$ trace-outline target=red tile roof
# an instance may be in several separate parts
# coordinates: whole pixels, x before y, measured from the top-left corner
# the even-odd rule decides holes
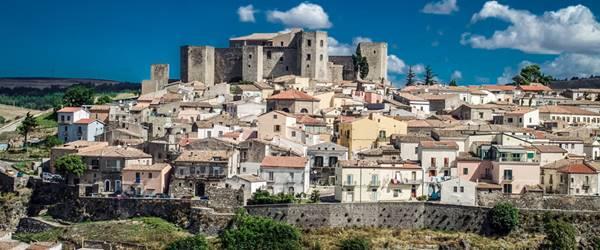
[[[311,117],[307,115],[297,115],[296,118],[297,119],[296,122],[300,124],[311,125],[324,125],[327,124],[323,121],[316,118]]]
[[[432,149],[451,149],[458,150],[458,148],[459,148],[457,143],[453,141],[421,141],[420,144],[421,148]]]
[[[76,112],[82,109],[81,107],[63,107],[63,108],[57,111],[58,112]]]
[[[310,101],[319,101],[319,99],[305,93],[301,91],[292,89],[293,90],[287,90],[271,96],[266,99],[269,100],[291,100]]]
[[[305,157],[285,156],[266,156],[261,163],[261,167],[272,168],[304,168],[306,164],[307,160]]]
[[[560,168],[559,171],[564,173],[573,174],[596,174],[596,170],[593,168],[585,164],[577,163],[573,164]]]
[[[569,106],[547,105],[549,106],[543,106],[539,107],[540,113],[562,114],[575,115],[600,116],[600,113],[598,113],[580,108],[579,107]]]
[[[553,90],[549,87],[542,85],[521,85],[517,87],[517,88],[523,91],[536,91],[534,92],[541,91],[549,91]]]
[[[83,119],[78,120],[74,123],[77,124],[89,124],[97,120],[95,119],[89,118],[85,118]]]

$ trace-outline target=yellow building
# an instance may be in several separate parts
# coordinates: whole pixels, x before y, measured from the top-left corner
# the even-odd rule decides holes
[[[403,135],[407,134],[407,121],[401,121],[375,113],[372,113],[367,116],[345,122],[341,122],[339,126],[339,135],[338,144],[349,148],[351,158],[353,154],[362,150],[372,148],[376,141],[389,141],[389,137],[393,134],[398,134]]]

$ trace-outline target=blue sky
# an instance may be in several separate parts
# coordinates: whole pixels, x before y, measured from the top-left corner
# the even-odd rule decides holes
[[[199,1],[118,0],[98,1],[55,1],[3,0],[0,13],[0,76],[28,76],[83,77],[135,81],[148,78],[150,63],[171,63],[171,78],[179,78],[179,46],[184,44],[226,46],[228,38],[254,32],[277,32],[294,26],[328,31],[331,38],[338,42],[331,50],[346,54],[354,41],[367,40],[389,42],[390,78],[402,85],[408,64],[419,70],[429,64],[442,82],[455,77],[460,84],[494,83],[507,81],[521,67],[530,63],[540,64],[546,73],[559,77],[581,76],[600,73],[600,25],[593,13],[600,13],[600,1],[551,1],[539,0],[517,1],[439,0],[407,1],[342,1]]]

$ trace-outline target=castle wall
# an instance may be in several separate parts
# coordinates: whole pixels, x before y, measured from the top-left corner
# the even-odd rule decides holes
[[[181,80],[184,82],[199,81],[209,86],[215,85],[215,48],[210,46],[182,46],[180,50],[181,70]]]
[[[263,77],[263,46],[246,46],[242,48],[242,57],[243,61],[242,72],[242,77],[244,81],[251,81],[253,82],[262,81]]]
[[[380,43],[364,42],[359,44],[359,48],[361,52],[362,56],[366,57],[368,63],[369,69],[368,75],[363,79],[377,82],[381,82],[383,79],[387,79],[387,43]]]
[[[328,69],[327,64],[329,60],[327,49],[328,45],[327,40],[327,32],[316,31],[314,32],[300,32],[300,39],[298,42],[298,63],[300,76],[318,80],[322,80],[324,81],[328,80]]]
[[[330,62],[328,65],[329,75],[329,80],[334,83],[340,83],[343,79],[343,65],[337,65]]]
[[[242,64],[243,58],[242,48],[215,48],[215,65],[214,70],[215,78],[215,82],[219,83],[224,82],[238,82],[243,79],[242,72]]]
[[[169,64],[152,64],[151,67],[151,80],[155,80],[159,81],[159,83],[163,85],[163,86],[168,83],[169,77]]]
[[[270,79],[285,75],[298,74],[297,69],[297,51],[295,48],[283,47],[263,47],[263,77]]]
[[[354,67],[352,59],[352,56],[329,56],[329,62],[331,62],[335,64],[336,65],[342,65],[343,69],[342,70],[342,76],[343,80],[355,80],[356,76],[356,72],[354,71]]]

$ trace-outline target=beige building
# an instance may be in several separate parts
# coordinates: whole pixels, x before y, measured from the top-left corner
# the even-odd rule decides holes
[[[289,113],[300,113],[315,114],[318,112],[320,104],[320,99],[316,98],[301,91],[292,89],[293,90],[286,90],[279,93],[271,96],[267,98],[267,111],[280,110]]]
[[[108,146],[108,142],[92,141],[85,141],[79,140],[81,141],[75,141],[63,144],[63,145],[53,147],[50,152],[50,166],[51,172],[54,172],[54,165],[56,161],[61,157],[65,155],[73,154],[81,152],[85,152],[94,151]]]
[[[275,137],[283,138],[287,138],[287,134],[291,134],[291,130],[296,123],[296,117],[288,113],[280,111],[270,111],[272,112],[265,113],[259,116],[257,120],[258,134],[258,138],[265,139],[271,139]]]
[[[169,175],[172,168],[168,163],[157,163],[150,165],[130,165],[125,167],[122,172],[123,182],[123,191],[129,193],[139,195],[167,194],[168,189]]]
[[[340,162],[336,168],[336,175],[335,196],[336,200],[344,203],[349,202],[367,202],[416,200],[416,197],[421,196],[423,173],[419,165],[412,163],[389,160],[345,160]]]
[[[600,113],[595,112],[583,109],[573,106],[558,106],[555,105],[551,106],[540,106],[539,111],[540,121],[546,121],[559,120],[564,121],[570,124],[600,124]]]
[[[349,148],[350,158],[352,158],[352,154],[363,150],[372,148],[375,143],[379,140],[387,142],[392,134],[396,134],[403,135],[407,134],[407,121],[401,121],[376,113],[372,113],[367,116],[347,122],[341,122],[339,126],[339,135],[338,144]]]

